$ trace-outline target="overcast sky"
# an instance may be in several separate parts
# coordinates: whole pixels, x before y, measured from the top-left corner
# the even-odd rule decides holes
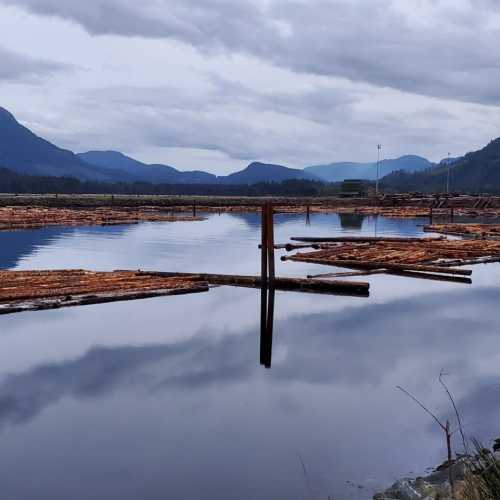
[[[376,143],[382,143],[385,158],[417,153],[437,162],[449,152],[455,156],[481,147],[500,133],[500,0],[52,0],[0,0],[0,105],[13,112],[21,122],[58,145],[75,150],[116,149],[148,162],[172,164],[183,170],[198,168],[221,174],[238,169],[256,159],[296,167],[336,161],[371,161],[377,156]]]

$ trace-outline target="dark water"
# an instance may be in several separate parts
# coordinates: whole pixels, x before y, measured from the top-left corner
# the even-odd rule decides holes
[[[277,292],[275,306],[272,370],[266,370],[259,365],[260,291],[222,287],[200,294],[0,317],[0,499],[186,500],[321,499],[364,499],[399,476],[421,472],[445,459],[440,432],[423,412],[394,387],[400,384],[425,401],[441,417],[449,415],[449,406],[437,379],[441,369],[449,373],[447,380],[462,410],[467,432],[486,441],[500,434],[500,265],[475,267],[472,286],[381,276],[368,277],[372,287],[370,299]],[[0,267],[21,269],[64,268],[114,269],[118,268],[258,274],[259,217],[255,215],[214,215],[204,222],[105,228],[54,229],[0,234]],[[417,235],[417,221],[314,215],[308,227],[301,216],[277,216],[276,242],[286,242],[290,236],[346,234]],[[298,276],[332,270],[320,266],[279,262],[278,273]]]

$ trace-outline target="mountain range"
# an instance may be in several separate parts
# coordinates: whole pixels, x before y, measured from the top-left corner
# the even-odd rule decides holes
[[[180,171],[169,165],[143,163],[116,151],[93,151],[77,154],[61,148],[38,136],[17,121],[9,111],[0,107],[0,166],[21,174],[37,176],[73,177],[81,180],[95,180],[103,182],[146,182],[154,184],[253,184],[263,182],[281,182],[286,180],[299,179],[321,182],[336,182],[348,178],[359,178],[373,180],[376,175],[376,163],[336,163],[297,169],[284,166],[257,162],[252,163],[242,170],[225,176],[219,176],[199,170],[193,171]],[[383,160],[380,164],[381,176],[396,170],[417,171],[433,166],[428,160],[417,156],[405,156],[394,160]]]
[[[306,167],[304,170],[313,174],[328,182],[340,182],[347,178],[369,180],[376,180],[377,176],[377,162],[368,163],[340,162],[326,165],[321,165]],[[433,166],[431,162],[422,157],[414,155],[408,155],[395,159],[386,159],[379,162],[379,176],[380,178],[394,171],[402,170],[408,172],[421,171],[429,168]]]
[[[445,159],[439,164],[423,171],[410,173],[402,171],[393,172],[382,179],[381,186],[383,190],[393,192],[445,192],[449,172],[450,192],[484,193],[500,193],[500,138],[492,141],[482,149],[467,154],[463,157],[450,161],[450,169]]]

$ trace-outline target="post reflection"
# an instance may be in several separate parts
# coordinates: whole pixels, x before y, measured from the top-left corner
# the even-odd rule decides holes
[[[275,292],[274,287],[268,288],[265,284],[261,288],[261,328],[260,351],[260,364],[267,369],[270,369],[272,365],[272,354],[273,334],[274,314]]]

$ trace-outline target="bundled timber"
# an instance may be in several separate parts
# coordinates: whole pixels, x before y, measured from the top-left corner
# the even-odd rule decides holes
[[[500,239],[500,224],[476,224],[457,223],[453,224],[433,224],[424,226],[424,231],[464,237],[468,237],[488,239]]]
[[[275,277],[274,282],[274,289],[285,291],[294,291],[340,295],[359,296],[364,297],[368,296],[369,290],[369,283],[364,282],[360,282],[325,280],[316,280],[299,278]],[[258,276],[248,276],[217,274],[201,273],[196,275],[200,279],[205,281],[213,285],[227,285],[232,286],[258,288],[262,287],[263,283],[262,277]],[[185,273],[139,271],[138,275],[153,276],[178,277],[187,277],[191,275]]]
[[[113,209],[109,208],[83,209],[28,207],[6,207],[0,209],[0,230],[36,229],[48,226],[97,226],[132,224],[143,222],[166,222],[203,220],[200,218],[175,215],[150,207],[143,207],[135,209]]]
[[[304,252],[282,257],[282,261],[291,261],[312,263],[374,272],[375,273],[384,272],[403,276],[442,280],[444,279],[435,275],[471,276],[472,271],[455,268],[460,266],[500,261],[500,241],[477,239],[460,240],[436,239],[376,239],[366,242],[362,240],[339,242],[326,248],[322,246],[319,251]],[[459,279],[451,281],[468,282]]]
[[[146,275],[132,271],[96,272],[80,270],[62,270],[60,271],[0,271],[0,314],[6,314],[25,311],[41,310],[128,300],[134,300],[162,296],[183,294],[208,291],[208,283],[198,276],[168,277],[162,276]]]

